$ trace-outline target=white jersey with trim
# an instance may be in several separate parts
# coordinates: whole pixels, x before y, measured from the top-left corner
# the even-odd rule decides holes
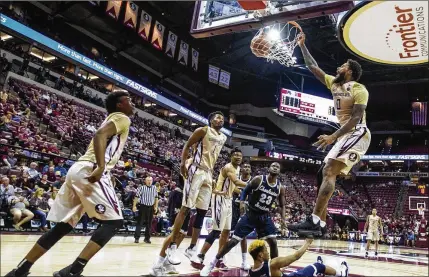
[[[227,137],[222,133],[217,131],[213,128],[207,126],[203,128],[207,128],[206,135],[194,146],[193,152],[192,163],[197,165],[201,169],[212,172],[224,144],[225,144]]]

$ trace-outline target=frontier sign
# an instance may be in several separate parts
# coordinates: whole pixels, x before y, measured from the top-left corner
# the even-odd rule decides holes
[[[357,56],[376,63],[396,65],[415,65],[428,63],[428,5],[427,1],[365,1],[348,12],[341,20],[338,31],[341,42],[345,48]]]

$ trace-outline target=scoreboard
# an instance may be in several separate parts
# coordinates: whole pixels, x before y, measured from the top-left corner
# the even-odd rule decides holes
[[[335,114],[334,104],[333,100],[304,93],[282,88],[280,92],[279,111],[282,112],[297,115],[299,119],[309,120],[321,123],[327,122],[331,122],[338,123],[338,120]]]

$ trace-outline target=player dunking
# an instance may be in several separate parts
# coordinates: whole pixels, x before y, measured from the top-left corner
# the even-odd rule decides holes
[[[319,68],[316,62],[309,52],[305,45],[305,35],[302,35],[298,42],[303,54],[306,65],[316,78],[324,84],[331,90],[333,97],[335,111],[341,127],[336,132],[331,135],[322,135],[317,138],[319,139],[314,145],[320,149],[325,150],[327,146],[337,141],[325,158],[324,163],[319,171],[317,175],[318,196],[316,202],[312,215],[308,217],[306,221],[288,226],[289,230],[296,232],[300,235],[309,236],[321,236],[326,230],[326,219],[328,202],[335,189],[336,177],[341,174],[347,174],[354,165],[360,161],[361,156],[365,154],[370,144],[371,135],[366,125],[366,116],[365,111],[368,100],[368,92],[364,86],[358,82],[362,74],[362,70],[360,64],[353,60],[349,60],[337,69],[337,76],[332,76],[327,74]]]
[[[260,239],[265,239],[270,247],[271,257],[277,257],[278,253],[276,237],[276,228],[270,216],[273,205],[278,198],[281,209],[282,225],[286,227],[285,218],[285,189],[280,184],[277,178],[280,172],[280,164],[275,162],[270,165],[269,171],[269,175],[265,176],[257,176],[253,178],[243,191],[240,200],[244,201],[249,194],[248,203],[249,209],[247,213],[241,217],[236,226],[233,237],[222,248],[213,261],[206,265],[200,272],[200,276],[208,276],[216,265],[218,261],[222,258],[243,239],[255,229]]]
[[[177,239],[183,223],[191,208],[196,208],[197,212],[193,227],[193,239],[198,238],[203,224],[204,218],[209,206],[212,193],[212,175],[215,164],[223,146],[226,141],[226,136],[220,131],[224,123],[224,115],[220,112],[215,112],[209,115],[209,126],[196,129],[190,137],[183,148],[180,168],[181,174],[185,180],[183,195],[182,207],[176,217],[171,234],[165,239],[159,257],[151,269],[149,274],[153,276],[163,276],[165,273],[165,265],[170,266],[180,264],[180,260],[177,256]],[[193,147],[193,155],[191,159],[187,160],[190,147]]]
[[[375,244],[375,256],[379,255],[378,254],[378,243],[380,239],[380,229],[382,233],[382,223],[381,218],[377,215],[377,211],[374,207],[374,209],[372,209],[372,214],[367,216],[366,222],[364,227],[364,231],[367,231],[367,238],[366,236],[367,241],[366,252],[365,257],[367,258],[371,243],[374,242]]]
[[[321,276],[329,275],[330,276],[341,276],[345,277],[348,276],[348,265],[344,260],[341,264],[340,270],[337,270],[329,266],[323,264],[321,256],[317,256],[317,262],[294,272],[288,274],[282,273],[281,269],[288,266],[301,258],[301,257],[312,243],[312,239],[307,238],[305,244],[293,254],[283,257],[279,257],[271,259],[264,241],[260,240],[255,240],[249,247],[249,253],[252,257],[254,261],[254,265],[249,272],[249,277],[298,277]]]
[[[243,188],[248,184],[240,180],[239,173],[240,169],[239,165],[241,164],[243,158],[242,153],[238,148],[231,151],[231,161],[222,168],[219,175],[215,191],[213,192],[212,201],[212,206],[213,230],[208,235],[202,248],[200,253],[191,259],[191,264],[200,270],[204,260],[204,256],[213,244],[215,240],[219,238],[219,245],[218,254],[222,248],[222,247],[228,240],[232,224],[233,202],[233,195],[237,186]],[[226,267],[222,261],[221,263],[220,268],[226,269]]]
[[[59,222],[50,231],[42,235],[30,251],[19,264],[17,268],[10,272],[5,276],[27,276],[32,265],[63,237],[70,232],[79,221],[82,215],[86,212],[90,217],[98,219],[102,225],[95,231],[90,240],[77,259],[70,265],[53,274],[58,277],[69,276],[80,276],[89,260],[111,239],[123,224],[122,214],[111,179],[110,171],[116,164],[120,157],[128,137],[129,129],[131,122],[129,116],[133,115],[134,106],[127,92],[112,92],[106,98],[105,104],[108,115],[100,127],[96,132],[86,152],[68,171],[65,182],[62,186],[48,215],[47,219],[54,222]]]

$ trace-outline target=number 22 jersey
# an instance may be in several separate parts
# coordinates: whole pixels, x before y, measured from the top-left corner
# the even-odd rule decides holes
[[[276,200],[280,192],[280,185],[278,180],[273,184],[268,183],[268,176],[262,175],[260,184],[257,188],[253,190],[249,196],[248,205],[249,203],[249,210],[260,214],[265,213],[269,213],[272,209],[273,204]]]

